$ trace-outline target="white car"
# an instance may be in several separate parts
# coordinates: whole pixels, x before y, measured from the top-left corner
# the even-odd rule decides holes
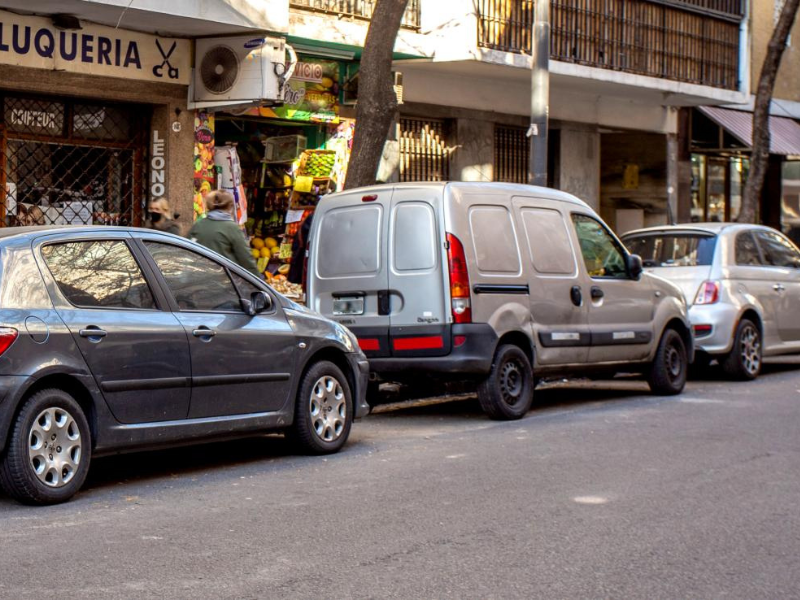
[[[622,239],[631,252],[641,256],[646,270],[673,282],[681,287],[690,306],[689,315],[695,337],[696,351],[696,364],[703,365],[717,359],[725,372],[734,379],[755,379],[761,370],[763,356],[800,352],[800,250],[785,236],[772,228],[756,225],[724,223],[703,223],[660,227],[637,230],[625,234]]]

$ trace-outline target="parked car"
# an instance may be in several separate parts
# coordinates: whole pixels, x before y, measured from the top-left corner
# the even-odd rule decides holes
[[[642,256],[645,269],[680,286],[690,304],[689,314],[697,345],[697,364],[703,366],[716,359],[727,374],[734,379],[755,379],[762,368],[762,356],[800,352],[800,251],[782,234],[768,227],[742,224],[706,223],[644,229],[627,233],[622,239],[630,250]]]
[[[346,329],[284,298],[239,266],[188,240],[149,230],[113,227],[36,228],[0,229],[0,451],[0,483],[10,496],[27,503],[48,504],[67,500],[81,488],[93,456],[268,431],[289,431],[306,452],[322,454],[338,451],[348,438],[353,419],[369,412],[364,398],[369,366],[353,335]]]
[[[677,394],[683,389],[693,346],[684,297],[678,287],[657,277],[643,276],[640,258],[630,255],[590,207],[572,195],[544,188],[498,183],[407,183],[369,187],[326,196],[317,209],[310,237],[308,295],[311,308],[352,328],[376,375],[387,380],[417,379],[423,373],[476,380],[481,407],[493,418],[508,419],[521,418],[531,408],[535,376],[600,372],[645,373],[655,394]]]

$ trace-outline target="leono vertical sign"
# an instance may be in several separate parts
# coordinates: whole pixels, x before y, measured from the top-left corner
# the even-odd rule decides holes
[[[150,195],[152,200],[166,196],[166,140],[162,137],[157,129],[152,130],[150,176]]]
[[[0,10],[0,64],[130,79],[161,82],[188,85],[190,78],[191,42],[185,39],[167,38],[83,22],[82,29],[75,31],[56,29],[48,19],[43,17],[20,15]]]

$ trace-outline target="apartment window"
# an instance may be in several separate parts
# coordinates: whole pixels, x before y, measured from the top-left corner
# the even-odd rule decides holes
[[[494,140],[494,180],[499,182],[518,183],[528,183],[530,148],[530,141],[526,134],[526,129],[519,127],[502,126],[498,125],[495,129]]]
[[[451,149],[448,145],[446,133],[447,129],[445,121],[441,120],[409,118],[401,118],[399,125],[400,167],[400,181],[447,181],[450,177],[450,161]]]

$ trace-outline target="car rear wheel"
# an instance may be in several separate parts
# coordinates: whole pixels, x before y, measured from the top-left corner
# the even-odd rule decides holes
[[[762,347],[760,331],[756,325],[750,319],[742,319],[737,326],[732,350],[720,362],[723,370],[730,378],[738,380],[753,380],[760,374],[762,363]]]
[[[532,368],[528,357],[519,347],[512,345],[504,345],[499,347],[495,355],[489,376],[479,384],[477,391],[478,398],[483,410],[490,418],[500,420],[509,420],[518,419],[525,415],[530,410],[533,400],[534,389]]]
[[[82,486],[88,472],[91,456],[91,435],[84,412],[72,396],[60,389],[46,389],[38,392],[25,401],[12,427],[5,455],[0,466],[0,484],[10,496],[24,503],[42,505],[59,503],[70,499]]]
[[[353,418],[353,407],[351,391],[346,378],[340,369],[333,362],[321,361],[312,365],[304,376],[299,389],[295,410],[295,416],[292,434],[300,449],[311,454],[325,454],[337,452],[344,444],[348,438]]]
[[[687,377],[687,354],[684,342],[679,333],[673,329],[667,329],[662,336],[657,349],[656,354],[648,374],[648,383],[652,392],[658,395],[675,395],[681,393],[685,385]]]

